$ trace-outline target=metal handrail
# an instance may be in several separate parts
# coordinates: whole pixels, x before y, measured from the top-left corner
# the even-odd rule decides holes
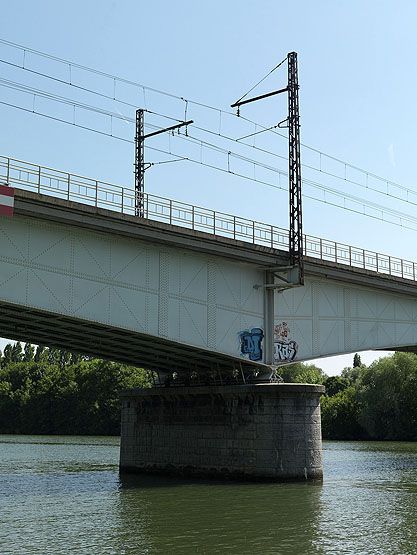
[[[0,156],[0,180],[18,188],[34,191],[38,193],[74,201],[131,215],[135,215],[135,194],[134,190],[110,183],[7,157]],[[221,212],[143,192],[142,204],[145,218],[250,243],[284,250],[288,250],[288,230],[242,217]],[[346,266],[374,271],[378,273],[416,281],[416,263],[376,252],[304,234],[304,255],[317,259],[338,263]]]

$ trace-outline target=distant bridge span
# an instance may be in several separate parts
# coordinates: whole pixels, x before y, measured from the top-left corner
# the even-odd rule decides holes
[[[306,237],[305,286],[280,291],[269,286],[278,284],[271,269],[288,264],[285,230],[171,201],[149,195],[145,200],[148,218],[139,219],[131,214],[132,190],[112,190],[110,185],[31,165],[21,168],[22,162],[0,159],[0,178],[16,188],[14,218],[0,218],[0,334],[9,338],[48,344],[163,371],[217,371],[256,368],[261,371],[275,365],[370,349],[411,350],[417,345],[417,298],[416,271],[414,263],[319,239]],[[114,210],[121,195],[121,211]],[[38,176],[38,184],[30,176]]]

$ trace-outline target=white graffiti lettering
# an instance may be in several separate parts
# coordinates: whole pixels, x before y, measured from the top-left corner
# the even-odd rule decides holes
[[[274,358],[275,362],[286,362],[294,360],[297,352],[298,346],[295,341],[291,340],[292,341],[274,341]]]

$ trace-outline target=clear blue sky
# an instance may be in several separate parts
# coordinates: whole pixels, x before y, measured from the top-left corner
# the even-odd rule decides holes
[[[387,1],[248,1],[208,2],[155,0],[147,2],[97,0],[64,2],[23,0],[2,5],[1,38],[187,98],[226,109],[293,49],[299,53],[302,142],[416,191],[414,166],[417,120],[415,104],[417,44],[416,38],[417,4],[413,0]],[[132,184],[133,145],[103,137],[0,105],[0,154],[22,159],[126,185]],[[146,189],[151,192],[287,227],[287,194],[183,161],[151,168],[146,175]],[[414,260],[417,233],[305,199],[304,204],[304,232]],[[14,80],[133,117],[135,109],[113,103],[0,64],[0,78]],[[121,87],[116,93],[143,107],[182,118],[186,103],[155,94]],[[304,175],[345,192],[412,214],[415,208],[342,181],[304,171]],[[242,122],[219,121],[219,113],[188,106],[188,116],[205,125],[238,136],[254,130]],[[276,98],[244,109],[242,114],[269,127],[285,117],[285,100]],[[198,148],[177,137],[162,137],[151,144],[167,150],[169,142],[184,154],[199,155]],[[285,140],[270,134],[262,134],[255,145],[285,155]],[[105,91],[112,90],[110,81],[74,72],[73,78]],[[283,85],[286,75],[277,71],[255,91],[260,93]],[[21,95],[0,87],[0,101],[28,101]],[[351,358],[322,362],[326,371],[337,370],[351,362]],[[67,79],[63,67],[49,60],[43,67]],[[344,167],[323,160],[324,168],[330,172],[344,172]],[[121,132],[133,138],[133,124],[123,122]],[[319,159],[305,150],[303,160],[314,165]],[[150,162],[169,158],[147,150]],[[17,54],[0,45],[0,59]],[[41,61],[28,55],[26,62],[34,67]],[[262,162],[279,166],[279,161],[266,156]],[[163,121],[148,115],[147,122],[159,125]],[[56,112],[68,116],[67,109],[57,105]],[[219,142],[223,147],[235,150],[238,145]],[[225,157],[219,154],[216,163],[225,165]],[[259,155],[250,148],[245,153],[249,156]],[[98,127],[109,123],[96,120]]]

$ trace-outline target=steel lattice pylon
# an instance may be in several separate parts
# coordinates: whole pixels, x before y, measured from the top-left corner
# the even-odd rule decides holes
[[[302,210],[301,172],[300,153],[300,137],[298,83],[298,76],[297,53],[292,52],[288,54],[288,115],[289,147],[289,246],[290,264],[299,269],[299,282],[301,285],[304,281],[303,254]]]
[[[145,214],[144,207],[144,188],[145,170],[152,166],[154,163],[145,163],[144,158],[145,139],[167,132],[175,130],[193,123],[193,120],[184,121],[169,127],[165,128],[146,134],[144,132],[144,109],[136,109],[136,123],[135,146],[135,215],[143,218]]]
[[[139,108],[136,112],[136,124],[135,147],[135,215],[138,216],[143,217],[143,204],[144,182],[144,110]]]
[[[244,100],[247,93],[231,106],[238,108],[238,116],[240,106],[283,93],[288,92],[288,117],[273,127],[288,127],[289,159],[289,266],[274,269],[286,273],[286,276],[275,274],[281,281],[289,286],[304,285],[303,248],[302,214],[301,173],[300,148],[300,138],[298,82],[297,52],[290,52],[285,59],[272,70],[268,75],[280,67],[286,59],[288,66],[288,80],[287,87]]]

